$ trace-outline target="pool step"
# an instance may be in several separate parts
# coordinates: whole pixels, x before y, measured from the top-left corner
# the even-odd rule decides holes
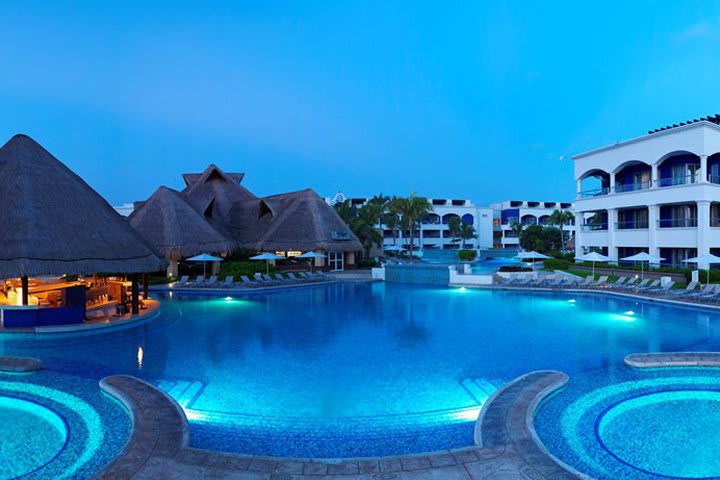
[[[182,408],[190,407],[201,394],[205,387],[203,382],[191,380],[161,380],[156,383],[158,387],[174,399]]]
[[[459,382],[461,386],[474,401],[476,403],[480,405],[484,404],[486,400],[506,382],[498,379],[474,378],[465,378]]]

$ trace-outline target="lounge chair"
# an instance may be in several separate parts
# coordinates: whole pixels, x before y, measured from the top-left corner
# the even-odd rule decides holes
[[[648,290],[648,293],[650,293],[658,295],[668,295],[669,293],[676,283],[676,282],[672,281],[668,281],[664,286],[662,285],[658,285],[658,287],[654,288]]]
[[[608,283],[609,288],[619,288],[619,287],[628,285],[628,283],[626,283],[629,279],[629,278],[625,276],[621,276],[614,282]]]
[[[552,281],[548,282],[547,286],[550,288],[562,288],[563,282],[564,284],[564,279],[560,276],[556,276]]]
[[[517,285],[525,282],[526,280],[527,275],[523,273],[521,273],[516,276],[510,281],[510,285]]]
[[[594,280],[592,276],[588,276],[578,282],[577,287],[591,287],[594,282]]]
[[[174,286],[177,287],[183,287],[188,285],[189,283],[189,276],[187,275],[183,275],[177,282],[176,281]]]
[[[632,281],[623,285],[621,285],[617,288],[629,290],[634,289],[645,289],[649,284],[652,280],[653,279],[648,278],[647,279],[643,279],[638,283],[633,283]]]
[[[714,284],[709,286],[706,291],[700,292],[702,293],[696,296],[693,296],[693,299],[703,302],[708,301],[713,301],[713,300],[717,301],[717,296],[720,295],[720,285]]]
[[[692,281],[687,285],[685,289],[679,290],[669,291],[668,293],[672,296],[684,296],[697,291],[698,282]]]
[[[605,287],[607,284],[609,277],[605,275],[606,276],[600,276],[597,280],[592,282],[591,286],[594,287]]]
[[[501,285],[506,286],[512,283],[516,275],[517,274],[511,274],[507,276],[499,276],[498,285]]]
[[[204,282],[201,286],[206,287],[215,287],[219,284],[217,276],[212,275],[208,280]]]
[[[231,288],[235,286],[234,277],[232,276],[226,276],[225,278],[219,285],[224,288]]]
[[[701,290],[691,293],[685,294],[686,298],[693,299],[698,299],[702,297],[709,296],[714,294],[717,286],[716,284],[706,284]]]
[[[292,272],[289,272],[285,275],[293,281],[299,283],[307,283],[311,281],[311,280],[303,278],[297,274]]]
[[[252,280],[248,277],[244,275],[240,276],[241,281],[237,284],[247,287],[256,287],[260,284],[257,282]]]
[[[644,286],[638,286],[637,289],[639,291],[646,292],[660,288],[660,280],[653,280],[652,282]]]
[[[190,282],[190,286],[194,287],[201,286],[205,283],[205,279],[204,275],[198,275],[195,280]]]

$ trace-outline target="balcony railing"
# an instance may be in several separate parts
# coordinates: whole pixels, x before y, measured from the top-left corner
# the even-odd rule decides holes
[[[662,187],[689,184],[693,184],[698,183],[700,177],[699,172],[698,172],[684,176],[664,178],[661,178],[656,181],[657,186]]]
[[[711,218],[710,221],[710,227],[720,227],[720,218]]]
[[[619,221],[615,223],[615,227],[617,230],[638,229],[648,229],[648,220],[631,220],[629,221]]]
[[[584,232],[604,231],[608,230],[608,224],[609,223],[605,222],[603,223],[589,224],[585,224],[581,226],[581,230]]]
[[[615,193],[622,193],[648,189],[651,188],[652,182],[648,180],[648,181],[637,182],[621,184],[616,184],[614,188]]]
[[[608,187],[599,187],[597,188],[588,190],[584,190],[578,193],[578,198],[589,198],[606,195],[610,192]]]
[[[697,227],[697,218],[672,218],[668,219],[662,219],[658,220],[658,228],[690,228]]]

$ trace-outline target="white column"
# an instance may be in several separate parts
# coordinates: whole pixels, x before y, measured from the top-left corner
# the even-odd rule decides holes
[[[614,261],[618,261],[618,255],[617,251],[615,238],[617,218],[617,209],[607,209],[608,217],[608,256]]]
[[[616,193],[615,192],[615,182],[616,184],[615,174],[611,173],[609,174],[610,180],[610,191],[607,193],[612,194]]]
[[[650,188],[655,188],[659,186],[659,172],[658,165],[656,164],[652,164],[651,167],[651,181]]]
[[[649,255],[658,255],[657,236],[658,223],[659,215],[659,205],[648,205],[648,239]]]
[[[581,178],[576,180],[577,198],[581,198],[582,186],[582,182]]]
[[[582,230],[584,222],[584,216],[582,212],[575,212],[575,248],[576,256],[584,253],[582,239]]]
[[[697,226],[697,251],[698,256],[704,255],[709,253],[709,240],[708,240],[710,232],[710,201],[697,201],[697,213],[698,217]],[[709,264],[700,264],[697,266],[701,269],[707,269]]]
[[[706,183],[708,180],[708,175],[707,162],[708,156],[706,155],[700,155],[700,177],[698,180],[699,183]]]

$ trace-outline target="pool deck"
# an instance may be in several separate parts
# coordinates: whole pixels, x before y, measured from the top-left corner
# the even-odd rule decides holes
[[[312,479],[353,480],[563,480],[587,478],[559,462],[549,454],[538,440],[533,427],[534,410],[543,399],[566,384],[569,378],[561,372],[539,371],[522,376],[501,389],[484,405],[476,427],[477,446],[432,453],[390,457],[332,460],[293,459],[240,455],[189,448],[189,427],[184,413],[174,400],[158,389],[134,377],[117,375],[105,378],[99,383],[102,389],[125,405],[132,415],[133,429],[129,441],[121,454],[96,477],[102,479],[211,479],[228,478],[244,480],[307,480]]]

